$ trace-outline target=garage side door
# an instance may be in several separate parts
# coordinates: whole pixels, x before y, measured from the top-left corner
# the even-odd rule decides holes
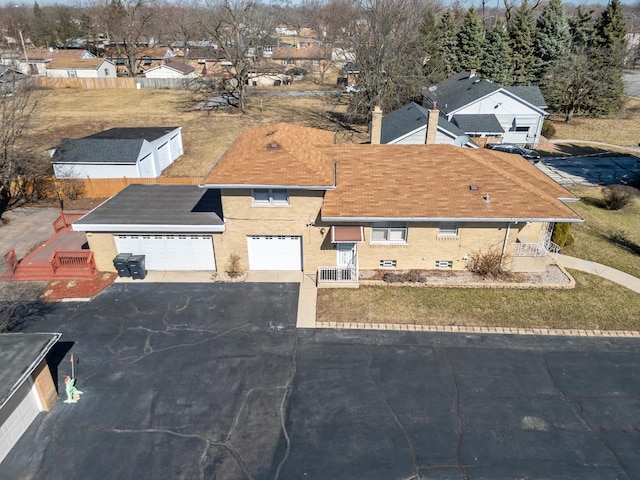
[[[36,396],[28,380],[22,385],[5,405],[0,412],[0,463],[4,459],[11,449],[19,439],[36,417],[40,411]]]
[[[145,255],[146,270],[216,270],[213,242],[211,235],[116,235],[115,239],[118,253],[131,253],[137,255]]]
[[[247,236],[248,247],[249,265],[250,270],[302,270],[302,245],[300,236]]]

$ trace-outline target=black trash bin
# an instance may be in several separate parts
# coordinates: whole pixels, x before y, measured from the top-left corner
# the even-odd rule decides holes
[[[131,275],[130,271],[127,265],[128,261],[132,255],[131,253],[119,253],[113,260],[113,264],[116,269],[118,273],[119,277],[130,277]]]
[[[133,279],[144,279],[146,275],[145,262],[145,255],[132,255],[127,262],[127,266],[130,272]]]

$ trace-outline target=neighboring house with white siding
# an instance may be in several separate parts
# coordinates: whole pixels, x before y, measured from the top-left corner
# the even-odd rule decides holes
[[[538,86],[515,86],[503,87],[478,77],[474,69],[469,72],[461,72],[432,87],[423,88],[424,107],[431,108],[435,105],[446,120],[456,125],[481,146],[490,141],[506,142],[536,147],[540,139],[543,121],[547,115],[547,105]]]
[[[146,71],[143,75],[147,78],[165,79],[167,78],[171,79],[178,78],[195,78],[199,76],[193,67],[185,63],[179,62],[169,62],[169,63],[157,66]]]
[[[76,59],[60,58],[52,61],[46,65],[46,76],[56,78],[114,78],[117,76],[116,71],[116,65],[109,60],[104,58],[86,59]]]

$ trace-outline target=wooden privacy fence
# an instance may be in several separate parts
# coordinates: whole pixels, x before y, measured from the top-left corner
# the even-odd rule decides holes
[[[65,88],[88,89],[136,89],[136,83],[134,78],[124,78],[120,77],[112,78],[68,78],[46,77],[35,77],[41,86],[48,88],[61,89]]]
[[[94,179],[90,178],[82,179],[58,180],[58,183],[63,187],[66,182],[72,182],[76,189],[78,196],[88,198],[107,198],[119,192],[131,184],[169,184],[196,185],[202,182],[202,177],[176,177],[168,178],[163,177],[159,178],[104,178]]]

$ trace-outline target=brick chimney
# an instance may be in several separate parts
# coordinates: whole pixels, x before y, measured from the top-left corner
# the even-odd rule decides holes
[[[437,130],[439,115],[439,111],[436,105],[433,105],[431,109],[428,112],[426,131],[425,140],[425,144],[436,144]]]
[[[383,115],[383,111],[379,105],[375,105],[372,114],[371,121],[370,140],[370,144],[380,144],[381,142],[382,119]]]

